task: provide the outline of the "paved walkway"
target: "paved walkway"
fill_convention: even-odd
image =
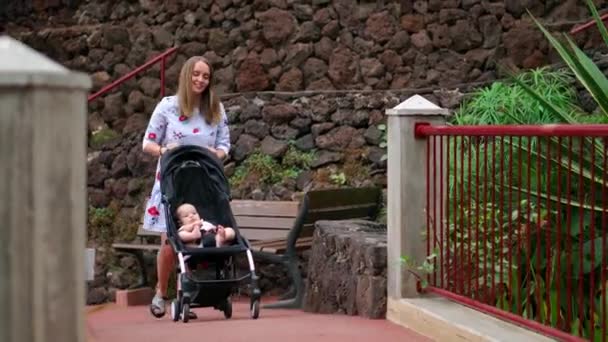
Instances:
[[[199,317],[187,323],[173,322],[167,313],[162,319],[154,319],[149,313],[147,307],[143,306],[125,308],[110,304],[97,307],[88,307],[87,320],[87,342],[154,342],[185,341],[234,342],[240,341],[253,342],[261,341],[268,342],[279,341],[334,342],[338,341],[359,342],[379,341],[386,342],[397,341],[420,342],[430,342],[431,340],[385,320],[374,320],[342,315],[325,315],[305,313],[300,310],[291,310],[261,309],[259,320],[253,320],[249,317],[248,302],[244,301],[233,302],[233,317],[229,320],[224,319],[223,313],[209,308],[193,309]]]

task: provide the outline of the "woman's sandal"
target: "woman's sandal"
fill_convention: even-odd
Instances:
[[[150,311],[153,316],[157,318],[161,318],[165,315],[166,311],[166,302],[167,298],[163,298],[162,296],[156,295],[155,295],[150,306]],[[195,312],[189,311],[189,319],[196,319],[198,318]]]
[[[156,294],[152,300],[152,302],[150,305],[150,311],[153,316],[157,318],[161,318],[165,315],[166,309],[165,310],[166,305],[165,301],[166,299],[161,296],[157,294]]]

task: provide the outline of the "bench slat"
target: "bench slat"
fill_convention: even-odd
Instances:
[[[283,230],[269,229],[240,229],[241,234],[251,241],[259,240],[280,239],[284,239],[288,236],[288,231]]]
[[[159,232],[146,230],[142,228],[144,227],[140,225],[137,232],[137,236],[144,237],[160,237],[161,233]]]
[[[234,218],[240,230],[255,228],[274,229],[286,231],[292,228],[296,218],[269,217],[242,216],[238,216]]]
[[[331,220],[354,219],[368,219],[375,216],[377,209],[377,204],[363,204],[359,205],[343,206],[330,208],[316,209],[309,210],[307,217],[306,215],[305,223],[313,223],[319,220]]]
[[[366,203],[378,205],[381,192],[378,188],[348,188],[346,189],[336,189],[316,190],[308,193],[309,199],[309,209],[328,208],[338,206],[358,205]]]
[[[236,216],[260,216],[283,217],[296,217],[298,213],[298,209],[299,203],[294,201],[268,201],[238,200],[231,200],[231,209],[235,217]]]
[[[161,246],[158,244],[147,245],[139,244],[119,243],[115,243],[111,245],[114,249],[118,249],[118,250],[122,249],[135,250],[142,250],[151,251],[158,250]]]
[[[287,242],[284,238],[283,240],[275,240],[271,243],[267,243],[266,241],[259,241],[251,243],[251,248],[256,251],[262,251],[270,253],[279,254],[286,252]],[[296,243],[296,250],[302,250],[311,247],[312,243],[312,237],[300,238]]]

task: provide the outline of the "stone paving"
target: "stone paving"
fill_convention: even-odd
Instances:
[[[88,342],[134,342],[200,341],[226,342],[249,341],[306,341],[333,342],[340,341],[357,342],[380,341],[384,342],[397,341],[426,342],[431,340],[383,319],[375,320],[353,316],[312,314],[297,310],[262,309],[258,320],[249,318],[248,301],[240,300],[233,303],[233,318],[227,321],[221,312],[208,308],[193,309],[200,317],[187,323],[173,322],[168,314],[161,319],[156,319],[151,316],[146,306],[121,307],[113,303],[94,307],[87,307],[86,325]]]

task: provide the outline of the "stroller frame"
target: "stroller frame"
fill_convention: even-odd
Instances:
[[[182,146],[170,151],[161,158],[161,188],[167,226],[167,236],[166,243],[170,244],[177,255],[177,282],[178,286],[177,297],[171,302],[171,316],[174,321],[188,322],[190,309],[198,307],[212,307],[223,312],[226,319],[232,318],[232,308],[231,295],[240,284],[250,281],[250,316],[254,319],[259,318],[261,292],[259,288],[252,252],[248,240],[240,234],[229,204],[230,198],[228,183],[223,172],[223,165],[209,150],[196,146]],[[190,202],[188,196],[182,197],[175,188],[180,176],[196,174],[195,180],[205,179],[212,183],[206,185],[207,194],[214,192],[220,198],[210,197],[215,200],[209,209],[203,205],[194,206],[210,213],[221,211],[215,218],[224,222],[210,222],[232,227],[236,234],[233,244],[228,246],[199,248],[187,246],[179,238],[174,212],[180,204]],[[215,266],[215,279],[202,279],[197,271],[191,269],[205,262]],[[246,254],[248,262],[249,272],[239,277],[235,263],[235,256]],[[188,184],[186,194],[198,194],[198,190]],[[193,156],[199,159],[198,162],[187,158]],[[204,220],[210,215],[202,214]]]

